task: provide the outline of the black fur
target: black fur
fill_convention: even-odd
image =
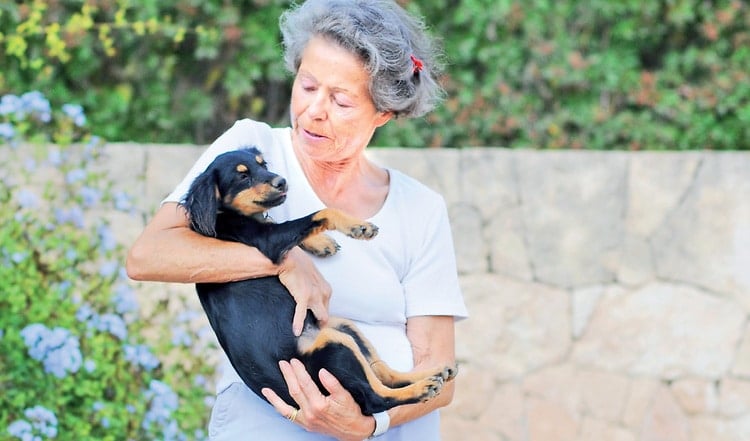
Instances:
[[[376,413],[396,405],[424,401],[436,395],[445,380],[455,376],[455,369],[444,368],[426,373],[400,375],[384,366],[365,339],[350,322],[333,320],[326,334],[335,337],[315,345],[314,349],[302,353],[292,329],[295,301],[278,277],[272,276],[230,283],[199,283],[196,287],[202,305],[221,345],[238,374],[249,388],[262,397],[261,389],[268,386],[290,405],[294,403],[278,366],[278,361],[296,358],[303,362],[322,392],[326,393],[316,374],[325,366],[354,397],[365,414]],[[365,222],[342,226],[321,214],[338,215],[338,211],[326,209],[295,220],[277,224],[265,220],[264,211],[285,201],[287,186],[285,179],[269,171],[258,149],[250,148],[222,154],[194,181],[182,204],[189,215],[191,228],[200,234],[243,243],[258,249],[275,263],[281,262],[288,251],[323,229],[339,228],[354,237],[367,238],[377,232],[377,228]],[[381,394],[376,393],[364,372],[382,364],[379,371],[387,371],[389,378],[375,378],[378,387],[393,387],[405,389],[387,389]],[[305,321],[303,335],[308,339],[319,337],[321,329],[312,313],[308,311]],[[341,219],[352,219],[342,214]]]

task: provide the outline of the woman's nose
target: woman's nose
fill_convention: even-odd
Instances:
[[[325,95],[321,93],[319,93],[312,96],[306,111],[312,119],[323,120],[327,118],[327,101]]]

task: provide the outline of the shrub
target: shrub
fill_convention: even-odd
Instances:
[[[409,1],[408,6],[422,13],[436,35],[443,36],[449,65],[446,85],[449,98],[443,107],[423,121],[401,121],[383,128],[379,142],[387,145],[436,146],[491,145],[513,147],[611,149],[750,149],[750,6],[745,2],[730,0],[589,1],[553,0],[508,1],[482,0]]]
[[[146,0],[137,2],[54,2],[35,0],[28,2],[11,2],[0,7],[0,93],[33,89],[48,91],[49,99],[61,102],[76,101],[89,111],[93,132],[111,141],[122,140],[169,142],[200,142],[227,128],[230,123],[241,116],[250,115],[272,121],[285,114],[286,103],[278,90],[286,84],[278,43],[277,19],[289,1],[228,2],[217,0],[190,2]]]
[[[0,439],[122,440],[157,439],[202,439],[212,395],[204,380],[212,368],[195,354],[198,337],[188,324],[190,310],[182,313],[182,317],[164,317],[166,307],[157,310],[161,323],[139,314],[137,301],[122,268],[123,252],[105,215],[111,211],[134,213],[130,195],[117,190],[102,172],[100,164],[101,142],[86,132],[86,117],[78,106],[67,104],[57,109],[41,93],[33,92],[18,97],[6,95],[0,101],[0,275],[0,390]],[[172,335],[172,340],[147,342],[142,335],[146,329],[158,328],[161,335]],[[164,353],[187,362],[176,364],[159,357]]]
[[[444,83],[449,97],[443,106],[425,119],[398,120],[377,131],[374,144],[386,146],[485,146],[610,149],[750,149],[750,6],[741,0],[620,0],[528,0],[415,0],[398,2],[423,15],[435,35],[444,38],[447,67]],[[288,121],[289,79],[282,66],[277,21],[288,0],[178,2],[149,0],[138,2],[51,2],[35,1],[0,5],[0,92],[33,89],[46,90],[61,102],[74,100],[92,111],[91,124],[96,133],[110,140],[205,143],[212,141],[237,118],[250,117],[274,124]]]

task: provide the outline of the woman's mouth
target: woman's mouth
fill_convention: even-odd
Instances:
[[[305,129],[302,129],[302,132],[308,137],[312,139],[318,140],[327,138],[327,137],[310,131]]]

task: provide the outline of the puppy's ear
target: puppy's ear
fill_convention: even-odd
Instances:
[[[188,214],[192,229],[197,232],[203,235],[212,237],[216,237],[216,221],[219,208],[219,197],[218,185],[213,171],[209,168],[194,180],[182,204],[185,208]]]

